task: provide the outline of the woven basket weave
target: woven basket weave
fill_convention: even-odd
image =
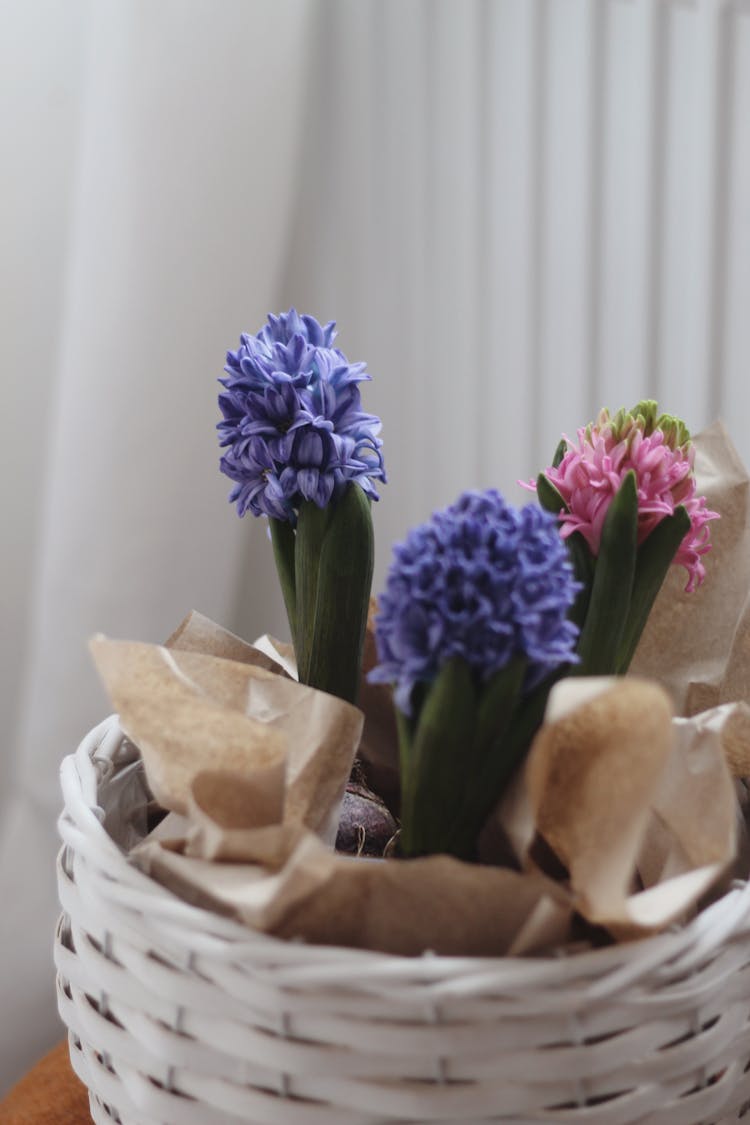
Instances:
[[[72,1064],[89,1089],[92,1115],[97,1123],[129,1125],[320,1125],[425,1122],[533,1122],[687,1125],[738,1121],[750,1103],[750,885],[737,886],[683,929],[641,942],[566,957],[537,959],[411,958],[286,942],[259,934],[179,900],[129,864],[117,839],[126,775],[138,772],[137,754],[112,718],[96,728],[61,766],[65,806],[60,825],[64,843],[59,862],[59,890],[63,910],[56,939],[59,1010],[68,1027]]]

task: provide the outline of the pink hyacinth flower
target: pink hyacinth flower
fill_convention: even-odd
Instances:
[[[692,523],[672,561],[685,567],[688,573],[687,592],[693,591],[704,581],[705,569],[702,558],[710,549],[709,522],[719,515],[708,509],[705,497],[696,496],[696,483],[693,470],[694,450],[691,444],[671,447],[660,428],[647,435],[636,425],[625,435],[616,435],[605,411],[598,423],[578,430],[576,444],[566,438],[568,449],[557,468],[548,468],[544,474],[563,499],[567,510],[560,513],[561,533],[564,539],[577,531],[584,537],[594,557],[598,556],[603,525],[608,509],[626,474],[631,470],[635,472],[638,500],[638,544],[642,542],[659,523],[682,504]]]

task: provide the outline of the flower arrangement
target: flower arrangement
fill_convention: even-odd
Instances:
[[[561,666],[575,662],[574,646],[579,630],[567,617],[579,587],[554,518],[533,504],[518,511],[493,490],[462,495],[456,503],[410,533],[405,542],[397,547],[376,624],[376,640],[381,663],[369,676],[373,682],[394,683],[399,719],[401,778],[401,853],[408,856],[441,851],[472,859],[481,827],[541,719],[548,691]]]
[[[566,540],[582,590],[574,616],[582,628],[578,646],[579,674],[620,674],[626,672],[668,568],[674,563],[684,566],[688,573],[687,592],[693,592],[706,576],[702,558],[710,548],[708,523],[719,515],[708,509],[705,498],[696,496],[694,452],[689,433],[682,420],[658,412],[657,402],[643,399],[632,411],[619,410],[614,416],[603,409],[597,420],[578,431],[576,444],[563,438],[550,467],[538,476],[535,486],[541,505],[559,517],[562,537]]]
[[[516,509],[496,491],[465,492],[397,544],[378,608],[367,613],[373,550],[370,504],[385,477],[378,420],[361,409],[362,368],[333,347],[333,328],[289,310],[229,352],[220,396],[222,461],[238,512],[267,518],[295,651],[267,636],[250,645],[193,611],[162,646],[95,638],[90,647],[117,714],[95,730],[63,765],[65,853],[57,871],[64,911],[56,946],[59,1000],[81,1074],[99,1103],[122,1120],[275,1119],[281,1108],[326,1119],[461,1120],[512,1116],[643,1121],[674,1112],[693,1125],[746,1102],[746,1003],[736,984],[750,925],[746,828],[737,779],[750,777],[748,482],[720,425],[696,439],[651,401],[598,418],[562,444],[533,485],[535,501]],[[365,785],[381,753],[398,764],[399,786],[391,805],[400,828]],[[714,512],[695,484],[696,451],[723,519],[708,583],[704,564]],[[658,592],[671,565],[687,569],[687,589]],[[709,672],[693,658],[708,633],[715,655]],[[672,927],[656,941],[597,951],[593,946],[647,937]],[[642,675],[623,675],[650,616],[633,665]]]
[[[690,592],[704,580],[703,557],[710,547],[708,523],[717,516],[696,493],[693,444],[684,424],[645,399],[632,410],[606,411],[578,431],[575,443],[563,438],[550,465],[530,484],[539,502],[517,510],[495,491],[466,492],[397,545],[376,621],[377,666],[369,673],[370,682],[392,685],[399,740],[399,853],[404,857],[442,853],[475,860],[482,827],[539,729],[552,685],[564,676],[621,674],[626,672],[665,574],[673,562],[686,567]],[[292,310],[269,319],[256,335],[242,334],[238,351],[228,351],[220,403],[221,470],[235,483],[230,496],[239,513],[267,516],[301,682],[354,702],[357,698],[373,563],[373,537],[369,506],[385,476],[379,419],[361,409],[360,384],[370,376],[334,346],[335,328]]]
[[[268,517],[278,572],[296,653],[300,681],[354,702],[357,696],[373,566],[373,537],[369,501],[378,498],[375,481],[386,481],[377,418],[362,411],[359,384],[369,378],[364,364],[350,364],[341,350],[334,348],[335,324],[320,325],[312,316],[300,316],[293,308],[286,314],[268,317],[268,322],[256,335],[242,334],[238,351],[228,351],[219,404],[224,419],[217,426],[225,452],[219,467],[235,483],[230,495],[241,517],[248,511]]]

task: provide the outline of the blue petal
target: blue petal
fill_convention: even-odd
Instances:
[[[319,432],[308,430],[297,437],[295,444],[295,454],[299,463],[309,466],[319,466],[323,463],[324,451],[323,440]]]
[[[315,502],[318,494],[318,489],[320,478],[320,474],[318,469],[313,468],[299,469],[296,474],[298,487],[301,494],[305,499]]]

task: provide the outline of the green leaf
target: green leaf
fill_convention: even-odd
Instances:
[[[412,769],[413,753],[413,742],[416,724],[415,718],[406,715],[398,708],[394,707],[399,744],[400,802],[400,820],[411,824],[413,819],[414,781],[414,774]]]
[[[620,647],[617,671],[623,674],[627,671],[656,598],[680,544],[690,528],[690,518],[684,506],[679,506],[672,515],[663,519],[638,548],[630,609]]]
[[[536,483],[538,500],[542,508],[556,516],[560,511],[567,510],[566,504],[558,491],[543,473],[540,473]]]
[[[470,859],[475,857],[477,840],[487,820],[512,776],[527,754],[534,736],[542,722],[549,693],[553,685],[566,674],[567,667],[558,668],[512,709],[503,729],[492,742],[479,765],[448,841],[448,851],[460,858]]]
[[[579,675],[613,675],[617,670],[620,649],[630,608],[636,561],[638,504],[635,473],[631,470],[626,475],[610,505],[603,525],[599,554],[596,561],[590,601],[578,645],[580,663],[573,671]]]
[[[471,779],[471,759],[477,713],[477,698],[471,670],[463,659],[453,658],[444,665],[428,691],[416,723],[406,775],[402,777],[402,800],[400,849],[405,856],[432,854],[445,850],[448,830],[460,807],[465,786]]]
[[[306,683],[356,704],[361,676],[362,654],[366,629],[374,559],[374,539],[369,499],[358,485],[350,483],[331,510],[319,553],[317,591]]]
[[[480,689],[474,753],[475,762],[480,768],[487,758],[501,752],[504,739],[512,717],[516,709],[528,662],[525,657],[518,656],[511,659],[508,664],[493,675]]]
[[[571,559],[576,580],[580,582],[582,587],[578,593],[568,616],[580,629],[585,621],[590,601],[595,567],[595,561],[585,539],[581,533],[576,531],[566,538],[565,542]]]
[[[330,514],[330,508],[319,509],[312,501],[304,501],[300,506],[296,531],[295,564],[296,617],[297,625],[295,644],[299,678],[302,684],[310,684],[310,665],[315,627],[319,567],[323,542]]]
[[[273,518],[269,518],[269,523],[276,567],[279,579],[291,632],[292,641],[296,652],[297,643],[296,639],[297,625],[295,568],[295,531],[290,522]]]

